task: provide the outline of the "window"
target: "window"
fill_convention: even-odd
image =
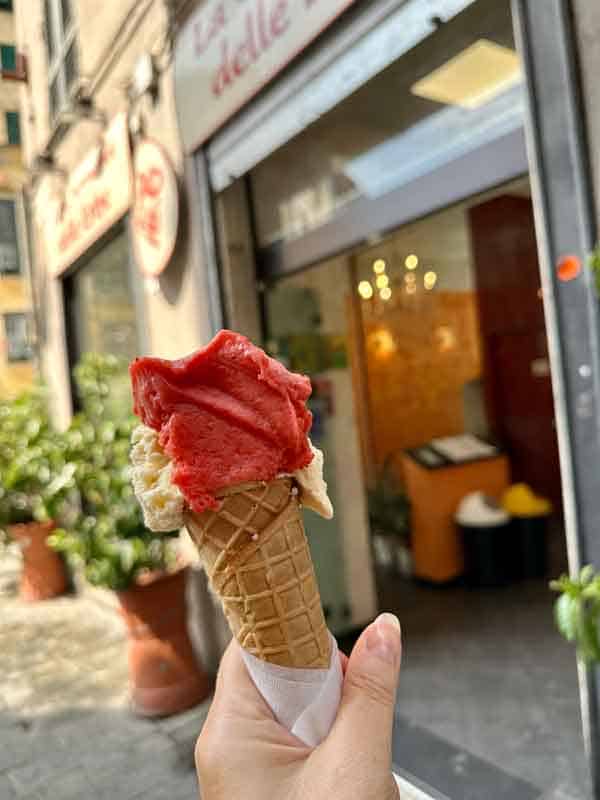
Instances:
[[[32,351],[28,315],[25,313],[8,313],[4,315],[4,323],[7,346],[6,348],[7,356],[7,360],[11,362],[26,361],[32,359]]]
[[[16,50],[14,45],[4,44],[0,44],[0,64],[3,72],[16,72]]]
[[[21,142],[19,112],[10,111],[6,113],[6,131],[8,144],[15,145],[19,145]]]
[[[71,323],[71,344],[78,359],[87,352],[119,355],[130,360],[138,354],[139,348],[137,320],[129,268],[129,248],[126,234],[121,232],[109,241],[84,265],[77,269],[69,279],[68,299]]]
[[[0,0],[0,10],[8,11],[12,11],[13,9],[13,4],[12,0]]]
[[[3,275],[12,275],[20,273],[20,262],[18,248],[15,207],[14,200],[0,199],[0,277]]]
[[[50,118],[54,119],[58,113],[67,106],[70,93],[75,83],[79,70],[75,27],[71,4],[71,0],[45,0],[45,35],[48,59],[49,100]]]

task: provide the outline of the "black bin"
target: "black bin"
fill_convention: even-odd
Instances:
[[[462,537],[465,562],[465,578],[468,585],[480,587],[490,587],[506,585],[512,579],[511,562],[511,523],[508,521],[502,524],[488,525],[467,525],[463,523],[458,525]]]
[[[512,523],[513,527],[513,539],[515,551],[515,558],[513,566],[514,577],[518,579],[543,578],[547,576],[547,541],[548,515],[543,516],[513,517]]]

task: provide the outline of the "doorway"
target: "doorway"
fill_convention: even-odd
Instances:
[[[324,451],[337,519],[335,530],[317,531],[312,516],[308,523],[324,600],[336,625],[348,600],[344,542],[359,538],[359,526],[366,526],[374,554],[379,608],[395,610],[402,621],[407,656],[398,703],[396,742],[398,767],[450,797],[489,796],[489,786],[504,787],[498,797],[533,798],[563,786],[573,800],[586,797],[586,770],[581,741],[576,670],[571,651],[554,629],[548,579],[567,567],[560,498],[561,492],[545,327],[528,178],[523,177],[394,230],[379,240],[270,283],[266,292],[266,347],[290,368],[308,374],[315,385],[316,440]],[[543,572],[526,573],[517,547],[510,548],[511,574],[501,586],[475,586],[465,578],[464,551],[453,517],[462,496],[481,489],[499,502],[505,490],[516,481],[552,502],[553,512],[545,531]],[[397,515],[409,506],[407,537],[413,569],[377,556],[382,481]],[[449,465],[440,442],[466,443],[465,436],[494,448],[492,457],[468,456]],[[443,456],[444,470],[421,464],[417,484],[409,472],[424,450]]]

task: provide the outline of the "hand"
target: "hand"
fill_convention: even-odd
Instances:
[[[233,640],[224,655],[218,675],[214,700],[196,747],[196,761],[202,800],[351,800],[398,800],[399,794],[391,774],[391,739],[395,696],[401,660],[401,639],[399,623],[392,615],[384,614],[363,631],[348,659],[341,654],[344,679],[341,704],[333,727],[326,739],[317,747],[309,748],[279,724],[251,680],[241,656],[239,645]]]

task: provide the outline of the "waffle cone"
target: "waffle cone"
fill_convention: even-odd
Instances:
[[[191,511],[186,512],[186,526],[194,542],[213,589],[220,599],[231,630],[241,646],[259,659],[283,666],[303,668],[328,668],[330,656],[330,640],[323,613],[319,592],[293,480],[287,477],[265,482],[238,485],[219,493],[220,508],[199,514]]]

